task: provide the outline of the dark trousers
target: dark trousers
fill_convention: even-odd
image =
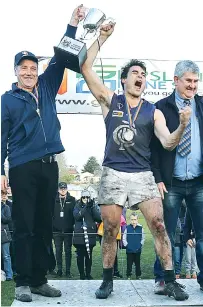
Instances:
[[[136,277],[142,276],[141,275],[141,271],[140,262],[141,252],[137,252],[139,253],[129,253],[125,254],[127,255],[127,270],[126,274],[128,277],[132,275],[132,266],[134,262],[135,266],[136,270],[135,268]]]
[[[91,275],[92,260],[92,256],[93,246],[90,245],[90,257],[87,252],[86,247],[85,245],[75,245],[76,249],[77,257],[77,264],[79,273],[81,277],[84,277],[86,275],[87,277]]]
[[[59,271],[61,270],[62,272],[62,261],[63,247],[63,243],[64,245],[65,256],[66,270],[66,274],[69,274],[70,272],[71,263],[72,255],[72,240],[73,234],[57,233],[59,234],[54,234],[53,237],[55,246],[56,254],[56,259],[57,267]]]
[[[165,195],[163,203],[164,215],[164,219],[166,227],[172,246],[174,251],[175,239],[175,234],[176,228],[181,206],[183,199],[185,199],[186,204],[192,219],[196,237],[196,255],[198,267],[200,271],[197,279],[199,283],[203,283],[203,222],[203,176],[202,176],[192,180],[181,181],[173,178],[171,186],[166,186],[168,191]],[[160,266],[156,261],[154,273],[157,281],[161,279],[161,275],[164,273],[161,273]]]
[[[49,163],[44,163],[41,161],[32,161],[16,167],[9,170],[9,175],[13,198],[13,205],[12,216],[14,228],[13,238],[14,244],[16,264],[16,271],[17,275],[15,278],[16,286],[38,286],[47,282],[46,275],[49,268],[53,267],[53,262],[55,261],[52,248],[52,222],[53,212],[57,190],[58,182],[58,167],[57,162]]]

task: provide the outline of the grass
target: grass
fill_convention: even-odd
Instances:
[[[155,257],[153,239],[149,231],[145,221],[141,213],[138,211],[139,217],[139,223],[143,225],[145,233],[145,241],[141,257],[141,261],[142,279],[153,279],[153,268]],[[14,299],[14,293],[15,283],[12,281],[1,282],[1,306],[11,306]],[[102,279],[102,263],[100,245],[98,241],[97,244],[93,251],[93,256],[92,275],[94,279]],[[120,272],[123,276],[123,279],[126,279],[126,250],[118,250],[118,267]],[[73,248],[73,255],[71,271],[74,276],[73,279],[79,279],[78,268],[77,270],[76,259],[75,248]],[[129,221],[129,216],[131,212],[129,209],[127,212],[127,221]],[[53,277],[48,274],[48,279],[53,279]],[[61,279],[65,279],[63,276]],[[65,266],[64,269],[65,272]]]

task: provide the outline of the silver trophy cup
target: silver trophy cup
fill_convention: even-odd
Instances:
[[[55,45],[54,49],[56,60],[63,63],[65,67],[76,72],[81,73],[81,66],[85,61],[87,57],[87,49],[84,40],[87,39],[87,35],[90,33],[96,32],[100,26],[105,20],[106,18],[105,14],[101,11],[92,7],[88,12],[84,20],[83,25],[84,31],[80,38],[81,39],[73,39],[65,35],[57,47]]]
[[[106,19],[106,17],[104,13],[98,9],[92,8],[91,8],[88,13],[84,20],[83,24],[84,32],[81,37],[80,39],[83,40],[86,38],[87,34],[95,32],[96,34],[96,32],[101,25]]]

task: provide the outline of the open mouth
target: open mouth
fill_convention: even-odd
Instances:
[[[142,85],[142,82],[140,81],[136,81],[135,84],[135,86],[139,88],[140,89]]]

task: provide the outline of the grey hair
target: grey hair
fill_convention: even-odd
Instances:
[[[189,72],[196,74],[199,74],[199,69],[198,65],[194,62],[190,60],[182,60],[184,61],[179,61],[176,65],[174,73],[174,76],[176,76],[180,78],[182,77],[184,73]]]

